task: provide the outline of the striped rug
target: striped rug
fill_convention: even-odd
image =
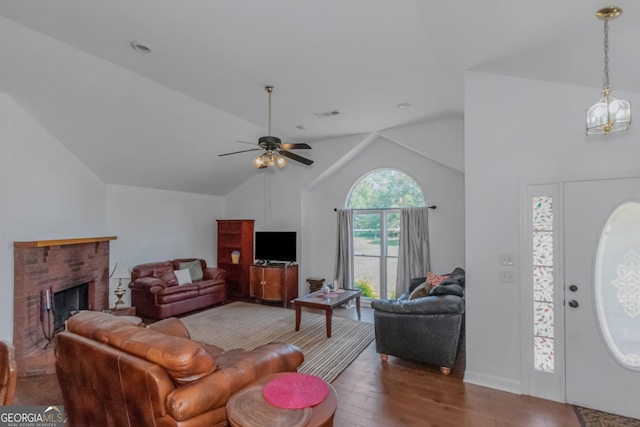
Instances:
[[[233,303],[201,312],[181,318],[189,331],[193,339],[213,344],[227,350],[238,348],[251,349],[270,342],[287,342],[297,346],[304,352],[305,362],[298,368],[299,372],[318,376],[328,382],[332,382],[369,344],[374,338],[374,324],[334,317],[332,319],[332,337],[326,338],[325,314],[317,314],[303,311],[300,331],[295,332],[295,310],[238,302]]]

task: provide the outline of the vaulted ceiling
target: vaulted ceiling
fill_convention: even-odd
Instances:
[[[273,133],[286,141],[310,142],[312,146],[334,136],[372,132],[405,124],[463,116],[464,70],[475,69],[494,73],[593,87],[596,102],[602,79],[602,22],[595,18],[595,11],[609,4],[593,0],[575,0],[526,2],[504,0],[435,2],[430,0],[114,0],[100,2],[81,0],[0,0],[0,90],[12,96],[43,126],[107,183],[223,195],[257,172],[251,164],[255,152],[220,158],[218,154],[251,148],[235,141],[254,141],[267,133],[267,83],[277,87],[273,96]],[[611,81],[614,91],[640,92],[640,51],[640,5],[634,0],[620,0],[624,15],[610,24]],[[140,54],[130,47],[132,40],[149,46],[152,53]],[[290,162],[285,168],[303,166]],[[303,155],[313,158],[313,150]]]

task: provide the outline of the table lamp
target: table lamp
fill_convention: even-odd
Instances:
[[[126,288],[123,284],[123,279],[130,279],[130,274],[127,267],[121,262],[117,262],[113,271],[109,278],[118,280],[118,284],[114,292],[117,298],[115,305],[115,310],[119,310],[117,309],[125,304],[122,298],[126,293]]]

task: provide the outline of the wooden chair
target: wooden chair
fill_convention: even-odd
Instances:
[[[13,402],[15,393],[17,376],[17,371],[14,348],[12,344],[4,340],[0,340],[0,404],[3,406],[10,406]]]

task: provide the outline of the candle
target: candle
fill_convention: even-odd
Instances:
[[[44,295],[42,290],[40,290],[40,321],[42,322],[44,318]]]
[[[50,292],[48,288],[46,291],[46,309],[49,310],[50,310],[51,306],[50,297]]]

